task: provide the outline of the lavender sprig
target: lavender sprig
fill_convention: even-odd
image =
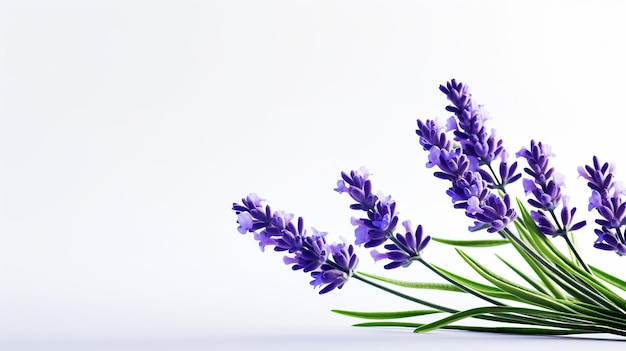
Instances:
[[[447,111],[454,113],[455,117],[451,117],[448,121],[448,129],[453,131],[456,140],[460,143],[464,154],[469,158],[471,170],[480,172],[484,179],[492,188],[496,188],[505,192],[505,186],[519,179],[521,175],[515,173],[517,167],[516,163],[508,165],[502,139],[496,139],[495,130],[487,130],[485,123],[487,119],[485,111],[482,105],[475,105],[467,85],[453,79],[444,85],[440,85],[439,89],[446,95],[451,104],[446,107]],[[499,177],[493,169],[492,162],[500,158]],[[490,172],[483,170],[480,166],[486,166]]]
[[[482,173],[472,170],[471,162],[460,147],[453,148],[443,128],[437,126],[435,122],[431,120],[422,121],[418,120],[416,133],[420,138],[420,144],[424,146],[424,149],[429,151],[427,166],[436,167],[440,170],[433,173],[436,177],[450,181],[452,185],[446,192],[451,198],[455,208],[464,208],[467,216],[476,220],[470,230],[486,229],[490,232],[499,232],[516,218],[516,214],[510,203],[509,195],[505,194],[503,199],[492,193],[488,183],[482,178]]]
[[[234,203],[232,208],[237,215],[238,231],[243,234],[249,232],[253,233],[262,251],[268,246],[274,246],[274,251],[286,251],[291,254],[284,257],[283,261],[293,269],[311,273],[313,279],[310,284],[316,287],[321,287],[320,294],[324,294],[336,288],[340,290],[356,268],[358,260],[352,245],[338,244],[327,244],[325,237],[326,233],[312,229],[313,234],[309,235],[305,229],[302,217],[298,217],[297,223],[292,223],[293,215],[280,211],[272,212],[269,205],[262,205],[263,200],[253,193],[243,199],[241,204]]]
[[[393,234],[398,222],[398,218],[395,212],[396,203],[389,196],[380,198],[376,195],[372,194],[371,187],[371,182],[368,178],[369,174],[365,168],[362,168],[360,172],[352,169],[351,173],[341,172],[342,179],[337,182],[337,186],[334,190],[340,193],[348,193],[356,203],[349,205],[351,209],[365,211],[368,217],[351,219],[352,224],[356,226],[355,233],[356,239],[355,244],[358,245],[364,244],[365,248],[370,248],[378,246],[384,243]]]
[[[528,203],[537,209],[530,212],[531,217],[544,235],[557,236],[563,237],[576,259],[585,270],[590,271],[567,234],[585,226],[585,220],[573,224],[573,218],[576,211],[575,207],[569,209],[567,197],[563,196],[561,188],[564,184],[562,177],[556,174],[554,168],[550,166],[549,159],[553,154],[550,147],[545,144],[531,140],[529,149],[522,147],[515,155],[526,159],[528,166],[523,169],[532,178],[523,178],[523,185],[526,195],[532,194],[534,198],[528,199]],[[555,213],[556,208],[561,205],[561,223]]]
[[[418,225],[417,229],[413,231],[411,226],[411,222],[407,220],[402,223],[406,232],[405,234],[396,233],[394,243],[383,245],[387,252],[380,252],[372,249],[371,254],[375,261],[386,259],[392,261],[384,266],[385,269],[392,269],[400,267],[408,267],[413,261],[418,259],[421,257],[421,253],[428,244],[430,240],[430,236],[424,236],[422,226]]]
[[[412,262],[417,261],[455,286],[462,290],[497,306],[505,305],[478,291],[471,288],[444,274],[422,258],[422,252],[430,241],[430,236],[423,237],[421,224],[413,234],[410,221],[404,221],[405,234],[397,233],[394,237],[393,232],[398,219],[395,215],[395,202],[390,197],[372,195],[369,173],[364,167],[359,171],[341,172],[342,179],[337,182],[337,186],[334,190],[340,193],[348,193],[357,203],[350,205],[351,209],[365,211],[369,218],[352,219],[352,223],[357,226],[355,232],[357,244],[365,243],[365,247],[372,247],[380,245],[388,240],[393,242],[383,246],[388,251],[382,252],[373,249],[371,254],[375,261],[386,259],[392,261],[383,268],[392,269],[400,267],[408,267]],[[508,197],[505,198],[505,206],[500,205],[499,198],[494,196],[494,200],[487,199],[485,206],[476,210],[479,214],[473,217],[490,223],[488,230],[500,230],[508,224],[508,220],[503,220],[502,216],[511,215],[511,210],[508,201]],[[439,138],[441,145],[447,145],[445,137]],[[432,153],[439,151],[439,146],[430,148]],[[427,121],[424,126],[435,125]],[[478,173],[468,173],[476,175],[479,179]],[[380,217],[385,219],[379,222]]]
[[[531,215],[537,224],[542,233],[546,235],[566,237],[568,232],[577,230],[585,226],[586,222],[584,221],[573,223],[573,217],[576,211],[576,207],[568,208],[567,198],[562,195],[562,187],[564,184],[562,178],[555,173],[555,169],[549,165],[549,158],[553,156],[551,149],[548,145],[532,140],[529,149],[524,147],[515,155],[527,160],[528,166],[523,170],[532,177],[523,179],[523,184],[524,190],[527,195],[531,194],[535,197],[527,200],[529,204],[538,209],[531,211]],[[559,205],[562,205],[561,214],[561,223],[557,217],[555,211]]]
[[[626,224],[626,204],[624,201],[623,196],[626,192],[622,184],[614,181],[614,164],[602,163],[594,156],[592,165],[580,166],[578,169],[579,175],[588,181],[588,185],[592,192],[589,202],[588,210],[591,211],[595,208],[601,218],[594,220],[602,228],[593,230],[598,237],[594,244],[594,247],[602,250],[613,251],[622,256],[626,255],[626,241],[621,227]]]
[[[398,217],[395,212],[396,202],[389,196],[379,196],[372,194],[372,187],[368,171],[362,167],[359,171],[341,172],[342,179],[337,182],[337,186],[334,190],[340,193],[347,193],[356,203],[350,205],[350,209],[366,212],[368,218],[358,218],[352,217],[351,223],[356,226],[355,233],[355,245],[363,244],[367,248],[378,247],[389,240],[393,242],[384,246],[386,253],[372,250],[371,254],[375,261],[385,259],[392,260],[389,264],[385,265],[385,269],[393,269],[399,267],[407,267],[415,260],[421,258],[421,253],[430,241],[430,236],[423,236],[421,224],[414,233],[409,220],[402,223],[406,231],[404,234],[398,233],[394,235],[394,231],[397,225]]]

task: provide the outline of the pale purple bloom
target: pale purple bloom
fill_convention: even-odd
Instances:
[[[440,137],[436,138],[432,136],[431,130],[426,127],[434,125],[428,121],[424,123],[418,121],[418,126],[423,129],[417,131],[422,145],[430,145],[429,152],[429,164],[438,167],[439,170],[434,172],[435,177],[451,181],[451,187],[445,192],[450,196],[455,208],[465,209],[467,216],[478,221],[469,229],[474,230],[487,228],[492,232],[501,230],[516,217],[516,213],[511,207],[509,202],[496,196],[492,197],[490,186],[482,177],[483,172],[472,171],[470,161],[461,148],[449,149],[442,149],[437,145],[430,144],[431,141],[441,141],[440,145],[449,145],[443,131],[439,129]],[[516,163],[512,167],[501,170],[507,179],[517,180],[520,175],[512,175],[515,170]],[[427,141],[423,135],[430,135]],[[492,209],[496,209],[501,212],[493,212]],[[490,204],[486,204],[489,198]]]
[[[555,176],[554,169],[549,164],[549,157],[553,156],[550,147],[542,143],[531,140],[530,149],[523,148],[515,154],[516,156],[526,159],[528,163],[528,167],[524,168],[525,172],[533,178],[531,179],[525,178],[523,181],[523,187],[526,194],[533,194],[534,198],[527,201],[534,207],[547,211],[553,210],[560,204],[561,198],[561,193],[562,179]]]
[[[623,240],[622,236],[620,235],[613,229],[603,227],[600,229],[595,229],[594,231],[598,237],[594,244],[594,247],[602,250],[609,251],[613,251],[619,255],[622,256],[626,255],[626,245]]]
[[[241,234],[245,234],[246,233],[252,228],[253,224],[253,219],[250,213],[248,212],[240,212],[238,216],[237,222],[239,223],[238,230]]]
[[[358,258],[354,252],[354,247],[351,245],[346,246],[343,242],[338,244],[329,245],[329,249],[332,254],[333,261],[327,261],[327,263],[322,264],[319,270],[311,273],[311,276],[315,279],[309,283],[315,287],[322,287],[319,294],[324,294],[336,288],[341,289],[352,273],[355,270],[358,263]]]
[[[356,240],[355,244],[359,245],[363,244],[367,248],[379,246],[384,243],[393,232],[398,222],[398,218],[395,213],[395,209],[396,205],[390,196],[381,195],[380,197],[372,193],[371,181],[368,178],[369,174],[363,167],[360,172],[353,170],[348,173],[344,172],[341,173],[344,189],[340,193],[348,193],[356,203],[350,205],[351,209],[358,210],[366,212],[366,217],[351,219],[352,224],[356,226],[355,231]]]
[[[423,123],[421,120],[417,120],[418,129],[416,129],[416,134],[420,137],[419,140],[420,144],[423,146],[424,150],[430,150],[434,146],[440,149],[451,149],[451,144],[443,130],[443,128],[437,124],[434,120],[427,120]]]
[[[487,231],[491,233],[499,231],[503,229],[516,218],[516,214],[513,208],[511,207],[509,195],[505,194],[503,199],[494,194],[490,194],[484,203],[480,206],[478,211],[471,215],[468,214],[469,217],[476,219],[474,226],[469,228],[472,230],[476,230],[486,227]]]
[[[266,246],[273,246],[275,251],[287,251],[290,255],[285,256],[283,260],[285,264],[290,265],[293,270],[301,270],[305,272],[310,272],[314,280],[311,285],[318,286],[324,285],[320,293],[325,293],[337,288],[341,288],[356,267],[358,259],[353,250],[352,246],[346,248],[344,244],[327,244],[325,237],[326,233],[311,228],[312,234],[308,234],[304,227],[303,217],[298,217],[296,223],[292,221],[294,215],[281,211],[272,211],[270,206],[262,204],[263,200],[259,199],[255,194],[251,194],[242,200],[241,204],[233,203],[233,209],[237,215],[238,230],[242,233],[251,232],[263,252]]]
[[[412,230],[410,221],[405,221],[402,223],[405,228],[406,234],[396,234],[394,243],[383,245],[387,252],[379,252],[376,250],[372,250],[371,254],[375,261],[386,259],[392,261],[384,266],[385,269],[393,269],[399,267],[407,267],[415,260],[420,258],[422,252],[428,244],[430,240],[430,236],[423,236],[421,224],[418,226],[415,232]]]
[[[516,214],[510,205],[510,200],[493,195],[491,189],[504,190],[505,185],[519,179],[522,174],[516,174],[517,163],[508,164],[502,140],[496,140],[494,130],[488,131],[484,125],[486,118],[484,109],[474,104],[467,87],[453,79],[445,85],[440,85],[440,90],[445,93],[452,104],[445,108],[456,115],[447,120],[447,129],[453,131],[456,141],[460,142],[460,147],[454,146],[447,138],[446,131],[432,120],[417,121],[418,128],[416,133],[423,148],[429,152],[427,167],[437,166],[439,170],[434,172],[435,177],[451,181],[451,186],[446,192],[451,198],[455,208],[465,209],[467,216],[476,220],[471,230],[476,230],[486,228],[491,232],[499,231],[516,218]],[[484,166],[493,172],[492,163],[495,159],[499,159],[499,180],[494,172],[493,174],[479,167]]]
[[[366,212],[367,218],[351,218],[351,222],[355,227],[355,245],[363,244],[367,248],[377,247],[390,240],[394,242],[383,246],[389,251],[382,253],[374,250],[370,253],[375,260],[386,259],[393,260],[384,267],[388,269],[409,265],[411,260],[419,257],[420,253],[428,244],[430,237],[423,238],[421,225],[413,234],[410,221],[402,222],[407,234],[393,234],[398,222],[398,218],[395,212],[396,202],[390,197],[380,193],[376,196],[372,195],[373,205],[359,203],[351,205],[350,208]],[[342,177],[346,183],[350,184],[346,193],[371,194],[371,180],[359,181],[364,178],[356,170],[349,173],[342,172]],[[359,201],[362,197],[356,197],[351,195],[353,199]]]
[[[595,232],[598,236],[596,241],[594,247],[604,250],[614,251],[620,255],[626,254],[626,241],[621,228],[626,224],[626,203],[623,198],[624,192],[623,186],[619,183],[614,181],[614,165],[607,163],[601,164],[597,157],[593,156],[593,165],[586,165],[578,168],[579,174],[588,181],[587,185],[592,189],[592,194],[589,200],[589,210],[595,209],[602,216],[594,221],[601,226],[600,230],[596,229]]]
[[[475,104],[467,86],[453,79],[444,85],[440,85],[439,89],[444,93],[452,104],[446,107],[447,111],[452,112],[455,116],[448,121],[448,128],[452,130],[456,141],[460,143],[463,153],[468,157],[470,169],[481,174],[490,187],[503,190],[506,185],[519,179],[521,175],[515,173],[517,167],[516,162],[510,165],[506,161],[506,152],[503,146],[503,141],[495,137],[495,130],[486,128],[485,123],[487,119],[485,110],[482,105]],[[500,159],[499,173],[501,179],[496,179],[488,172],[479,167],[483,166],[492,167],[492,161]]]
[[[444,85],[440,85],[439,89],[444,93],[452,104],[446,107],[446,110],[455,114],[458,122],[458,128],[454,131],[455,139],[460,142],[464,152],[470,159],[475,158],[478,165],[489,164],[504,152],[503,144],[502,140],[496,140],[494,130],[488,131],[484,124],[486,119],[483,107],[479,105],[475,105],[470,94],[467,86],[453,79]]]
[[[572,221],[577,208],[574,207],[569,210],[566,199],[562,194],[563,178],[549,164],[549,158],[554,156],[549,146],[545,144],[531,140],[529,149],[523,147],[516,154],[517,157],[521,157],[527,160],[528,166],[524,170],[532,178],[524,178],[522,182],[526,195],[532,194],[533,198],[528,199],[529,204],[538,209],[530,212],[531,216],[537,224],[538,227],[543,234],[553,236],[562,235],[566,235],[568,231],[573,231],[581,228],[587,223],[583,221],[573,224]],[[554,212],[559,205],[562,205],[561,214],[561,223],[559,223]]]

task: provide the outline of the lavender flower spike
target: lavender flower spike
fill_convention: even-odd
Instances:
[[[553,155],[549,146],[542,143],[531,140],[530,149],[522,148],[515,156],[527,159],[528,166],[524,169],[526,173],[532,177],[523,179],[523,186],[526,194],[531,194],[535,197],[528,200],[529,204],[538,209],[531,211],[531,216],[537,224],[543,234],[553,236],[562,235],[566,235],[568,231],[573,231],[581,228],[586,224],[585,220],[572,225],[573,218],[576,208],[569,209],[561,191],[563,184],[562,178],[554,172],[554,168],[550,167],[549,162],[549,158]],[[555,209],[562,204],[563,206],[561,212],[561,217],[562,223],[558,222],[557,218],[554,214]]]
[[[416,132],[420,137],[420,142],[429,153],[429,165],[438,167],[439,171],[434,172],[435,177],[451,181],[451,186],[446,192],[451,198],[455,208],[465,209],[467,216],[476,220],[473,226],[469,228],[473,231],[486,228],[490,232],[497,232],[515,219],[516,213],[511,207],[507,196],[503,199],[492,194],[488,184],[483,177],[485,172],[471,170],[471,163],[461,148],[451,148],[451,143],[447,141],[446,134],[431,121],[427,120],[425,123],[418,121],[419,128]],[[512,175],[517,164],[513,164],[509,169],[500,169],[504,179],[517,180],[519,175]],[[507,168],[505,163],[503,168]]]
[[[454,131],[455,140],[459,142],[464,154],[469,158],[471,171],[480,172],[483,178],[491,188],[496,188],[504,191],[506,185],[519,179],[521,175],[515,173],[517,167],[516,162],[510,165],[506,162],[507,156],[501,139],[496,139],[495,130],[488,130],[485,125],[487,118],[483,106],[475,104],[467,86],[453,79],[444,85],[440,85],[439,89],[444,93],[452,104],[447,106],[446,110],[455,114],[448,120],[448,129]],[[501,179],[498,179],[492,166],[492,161],[500,159],[499,174]],[[489,172],[479,167],[488,166]]]
[[[418,259],[421,257],[421,253],[428,244],[430,240],[430,236],[423,236],[421,224],[413,233],[410,221],[403,221],[403,225],[406,231],[405,235],[397,233],[395,237],[394,243],[385,245],[384,248],[388,250],[387,252],[379,252],[375,250],[371,250],[371,254],[375,261],[386,259],[393,261],[384,266],[385,269],[393,269],[399,267],[408,267],[413,261]]]
[[[464,153],[472,160],[476,160],[476,165],[489,164],[495,159],[504,151],[502,140],[496,140],[493,132],[489,133],[484,124],[486,118],[482,105],[475,105],[470,94],[467,86],[453,79],[444,85],[440,85],[439,89],[444,93],[452,104],[446,107],[446,110],[454,113],[458,121],[458,128],[454,131],[455,139],[461,143]]]
[[[318,292],[322,294],[326,293],[336,288],[341,289],[358,264],[358,258],[354,252],[354,248],[352,245],[346,246],[344,243],[331,245],[330,248],[334,262],[333,264],[327,263],[323,264],[320,270],[312,273],[311,276],[315,279],[309,283],[315,287],[325,286]]]
[[[607,163],[601,164],[595,155],[593,158],[593,165],[586,165],[578,168],[579,174],[588,181],[588,185],[592,192],[590,199],[589,208],[590,211],[595,208],[601,217],[594,222],[601,226],[601,230],[594,230],[598,237],[594,245],[598,249],[614,251],[621,256],[626,254],[626,241],[621,227],[626,224],[626,204],[623,198],[625,192],[624,188],[621,184],[614,181],[614,166]]]
[[[373,194],[371,188],[371,181],[367,178],[369,175],[363,167],[360,172],[353,170],[349,173],[341,172],[342,180],[338,180],[338,186],[335,190],[341,193],[347,193],[357,202],[349,206],[352,209],[366,212],[367,217],[359,218],[352,218],[351,223],[356,226],[355,233],[356,239],[355,244],[359,245],[363,244],[367,248],[379,246],[385,242],[393,233],[398,222],[398,218],[395,212],[396,203],[390,197],[378,196]]]
[[[336,288],[340,289],[351,275],[356,267],[358,260],[351,245],[347,247],[343,244],[327,244],[324,232],[319,232],[313,228],[310,236],[305,229],[302,217],[298,217],[297,222],[292,222],[293,215],[280,211],[272,212],[270,206],[262,204],[262,200],[254,193],[243,199],[241,204],[233,203],[233,209],[237,215],[238,229],[241,233],[252,232],[262,251],[267,246],[274,246],[274,251],[285,251],[292,255],[285,256],[283,260],[285,264],[291,265],[292,269],[310,273],[314,280],[310,283],[316,287],[322,287],[320,294],[326,293]]]

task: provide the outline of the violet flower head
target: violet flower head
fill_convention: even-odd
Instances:
[[[371,182],[368,180],[369,174],[366,168],[362,167],[359,171],[353,170],[349,173],[343,172],[341,173],[342,179],[337,181],[337,186],[334,190],[340,193],[348,193],[357,203],[350,206],[353,209],[367,211],[373,208],[376,204],[377,198],[371,191]]]
[[[251,193],[248,197],[242,199],[241,204],[233,203],[233,209],[237,215],[238,229],[241,233],[252,232],[262,251],[268,246],[274,246],[274,251],[287,252],[292,255],[285,256],[283,260],[285,264],[290,265],[292,269],[310,273],[315,280],[314,286],[325,285],[320,293],[325,293],[337,288],[341,288],[351,275],[357,264],[358,260],[351,246],[347,248],[342,244],[327,244],[324,233],[311,228],[312,234],[308,234],[304,227],[304,220],[300,216],[294,224],[293,215],[280,211],[273,212],[269,205],[262,205],[263,200]]]
[[[526,194],[532,194],[534,198],[527,199],[529,204],[538,209],[530,212],[531,216],[536,223],[543,234],[552,236],[567,235],[567,232],[577,230],[585,226],[586,222],[584,221],[573,223],[573,217],[576,211],[575,207],[569,209],[566,199],[562,194],[561,188],[563,184],[562,178],[556,174],[554,168],[549,166],[549,158],[554,156],[549,146],[545,144],[531,140],[529,149],[523,148],[515,154],[517,157],[521,157],[527,160],[528,166],[523,170],[532,177],[523,179],[523,186]],[[560,224],[554,212],[559,205],[562,205],[561,214],[561,222]]]
[[[607,163],[601,164],[595,156],[593,158],[593,167],[590,165],[578,168],[579,175],[588,180],[588,185],[592,190],[592,194],[589,200],[589,210],[596,209],[603,218],[596,220],[597,224],[613,228],[618,228],[626,223],[625,213],[626,211],[626,205],[623,200],[625,190],[621,183],[614,182],[614,166]]]
[[[367,179],[368,174],[363,167],[360,172],[354,170],[349,173],[341,172],[342,180],[338,180],[338,186],[335,190],[341,193],[347,193],[357,202],[349,206],[352,209],[366,212],[366,217],[358,218],[352,218],[351,223],[356,226],[355,233],[356,239],[355,244],[359,245],[363,244],[368,248],[378,246],[382,244],[391,236],[397,225],[398,218],[395,212],[396,203],[392,200],[390,196],[385,197],[372,194],[370,179]]]
[[[493,194],[488,184],[483,178],[481,173],[470,170],[468,161],[464,154],[460,153],[462,149],[458,148],[450,152],[443,150],[439,153],[439,160],[433,163],[438,164],[440,171],[433,173],[436,177],[451,181],[451,187],[445,192],[450,196],[455,208],[461,208],[465,210],[467,216],[476,220],[474,226],[470,227],[470,230],[475,230],[487,228],[489,232],[496,232],[504,228],[509,223],[515,219],[516,213],[510,205],[510,201],[501,198]]]
[[[392,261],[384,266],[385,269],[393,269],[399,267],[408,267],[413,261],[418,259],[421,257],[421,253],[428,244],[430,240],[430,236],[424,236],[421,224],[413,233],[410,221],[405,221],[402,223],[406,232],[405,234],[396,233],[394,243],[385,245],[386,252],[379,252],[376,250],[372,250],[371,254],[375,261],[385,259]]]
[[[477,165],[489,164],[501,154],[504,150],[502,140],[496,140],[494,131],[488,131],[484,124],[486,117],[482,106],[474,104],[472,97],[467,86],[453,79],[444,85],[440,85],[439,89],[446,95],[451,104],[445,108],[448,111],[454,113],[458,121],[458,128],[454,131],[455,139],[460,142],[464,152],[470,159],[475,159]]]
[[[334,244],[329,246],[334,262],[322,264],[319,270],[316,271],[310,274],[314,279],[309,283],[315,287],[321,287],[319,294],[324,294],[335,289],[341,289],[345,283],[355,270],[358,263],[358,258],[354,252],[354,247],[351,245],[346,246],[343,242],[339,244]]]
[[[519,179],[521,175],[516,173],[517,162],[509,165],[502,140],[496,138],[495,129],[488,130],[485,125],[486,113],[482,105],[477,105],[473,102],[472,97],[467,86],[453,79],[444,85],[440,85],[439,89],[446,95],[451,104],[446,107],[447,111],[454,113],[448,122],[448,129],[453,130],[455,140],[459,142],[464,153],[470,161],[470,169],[480,173],[491,188],[499,189],[503,191],[506,185]],[[499,170],[499,180],[491,164],[497,159],[500,161]],[[483,170],[480,166],[487,166],[490,172]]]
[[[526,194],[532,193],[535,198],[528,200],[529,204],[537,208],[547,211],[554,210],[559,204],[561,200],[561,191],[562,181],[555,176],[554,169],[549,166],[549,157],[553,156],[550,147],[540,142],[537,143],[531,139],[530,149],[523,148],[515,154],[517,157],[521,157],[527,160],[528,166],[524,170],[532,179],[527,178],[523,180],[523,186]]]
[[[622,234],[619,233],[612,229],[605,227],[600,228],[602,229],[595,229],[594,231],[598,237],[594,243],[595,248],[607,251],[613,251],[620,256],[626,256],[626,245],[624,242]]]
[[[485,228],[491,233],[497,232],[503,229],[516,218],[516,211],[511,207],[509,195],[505,194],[503,198],[491,193],[484,202],[484,203],[476,205],[476,212],[472,214],[468,214],[468,216],[476,220],[473,227],[468,228],[473,231]]]
[[[451,149],[451,143],[444,132],[442,127],[437,124],[434,120],[427,120],[424,122],[418,119],[417,124],[416,134],[420,137],[419,139],[420,145],[422,145],[424,149],[428,151],[434,146],[440,149]]]
[[[594,247],[604,250],[613,251],[620,255],[626,254],[625,246],[626,242],[622,229],[626,222],[626,204],[623,198],[625,191],[623,186],[619,183],[614,181],[614,166],[607,163],[601,164],[597,157],[593,156],[593,165],[586,165],[578,168],[579,175],[587,180],[587,184],[592,191],[589,201],[589,211],[595,208],[601,217],[594,221],[601,226],[601,230],[594,230],[598,237],[594,245]]]

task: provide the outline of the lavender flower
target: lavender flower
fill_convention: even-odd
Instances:
[[[584,221],[572,224],[573,217],[576,211],[575,207],[570,210],[567,205],[566,198],[562,196],[561,188],[563,185],[563,179],[555,173],[553,168],[549,166],[549,159],[553,154],[550,147],[542,143],[531,140],[530,149],[522,148],[515,156],[527,159],[528,167],[524,168],[525,172],[533,178],[531,179],[527,178],[523,179],[523,186],[526,194],[531,194],[535,197],[528,200],[529,204],[538,209],[531,211],[531,216],[536,223],[543,234],[553,236],[562,235],[566,235],[568,231],[573,231],[581,228],[587,223]],[[563,206],[561,212],[561,219],[562,223],[559,223],[554,211],[561,203]],[[549,213],[552,217],[547,217]]]
[[[348,278],[356,268],[358,262],[358,258],[354,252],[354,248],[351,244],[347,247],[343,244],[330,245],[330,249],[334,260],[334,264],[330,264],[328,263],[322,264],[321,269],[310,274],[315,279],[309,283],[315,287],[325,286],[320,290],[320,294],[324,294],[336,288],[341,289],[347,280],[346,273],[348,271]]]
[[[505,194],[503,198],[491,193],[484,202],[476,205],[476,213],[467,216],[476,219],[474,226],[469,228],[472,231],[486,228],[489,233],[497,232],[503,229],[516,218],[516,211],[511,207],[509,195]]]
[[[423,146],[424,150],[430,150],[434,145],[440,149],[451,150],[451,143],[447,140],[446,136],[442,131],[442,127],[438,125],[435,121],[431,120],[427,120],[423,123],[421,120],[417,120],[418,130],[417,128],[416,133],[420,138],[420,144]]]
[[[516,168],[516,163],[509,165],[506,161],[506,153],[501,139],[496,139],[494,129],[488,131],[485,125],[486,114],[482,105],[475,105],[467,86],[453,79],[445,85],[440,85],[439,89],[444,93],[452,104],[446,107],[447,111],[454,113],[456,117],[451,117],[448,122],[448,129],[453,131],[456,140],[460,143],[464,154],[469,158],[471,171],[480,172],[484,179],[490,186],[504,191],[505,185],[520,179],[521,174],[515,174]],[[492,162],[497,159],[501,159],[499,169],[500,179],[497,179],[492,167]],[[492,174],[479,168],[484,165],[488,167]]]
[[[594,245],[598,249],[613,251],[620,255],[626,254],[626,243],[621,227],[626,224],[626,204],[623,199],[625,192],[624,188],[621,184],[614,181],[614,166],[607,163],[601,164],[595,155],[593,158],[593,165],[586,165],[578,168],[579,175],[588,181],[588,185],[592,190],[592,194],[589,200],[589,211],[595,208],[602,218],[596,219],[595,222],[602,227],[600,230],[594,230],[598,237]]]
[[[379,252],[376,250],[372,250],[371,254],[375,261],[386,259],[393,261],[384,266],[385,269],[393,269],[399,267],[408,267],[413,261],[418,259],[421,257],[421,253],[428,244],[430,240],[430,236],[423,237],[421,224],[413,233],[410,221],[403,221],[403,225],[406,231],[405,235],[397,233],[395,237],[394,243],[385,245],[384,248],[388,250],[387,252]]]
[[[336,191],[340,193],[348,193],[356,203],[349,206],[351,209],[360,210],[366,212],[367,218],[352,218],[351,223],[357,227],[355,230],[356,239],[355,244],[359,245],[363,244],[367,248],[379,246],[385,242],[393,233],[398,222],[398,218],[395,213],[396,204],[390,197],[378,196],[371,193],[371,182],[368,178],[369,174],[365,168],[361,168],[360,172],[353,170],[349,173],[341,172],[342,180],[338,181]]]
[[[380,246],[389,240],[394,242],[383,246],[389,251],[382,253],[372,249],[371,255],[376,261],[389,258],[392,262],[386,265],[386,270],[402,266],[406,267],[414,260],[418,259],[422,251],[430,240],[429,236],[424,238],[422,234],[422,227],[418,226],[417,230],[413,234],[410,221],[402,222],[407,234],[398,234],[392,236],[398,221],[398,217],[395,213],[396,202],[392,200],[391,196],[373,195],[371,191],[371,182],[368,178],[369,174],[364,167],[359,171],[341,172],[342,180],[338,180],[336,191],[349,194],[356,203],[351,205],[350,208],[366,212],[368,218],[352,218],[351,223],[356,226],[355,233],[356,238],[355,244],[359,245],[363,244],[367,248]],[[433,153],[435,148],[432,148]]]
[[[343,244],[327,244],[324,232],[320,232],[312,228],[313,234],[309,235],[304,228],[303,218],[298,216],[297,223],[292,222],[293,215],[280,211],[272,212],[269,205],[262,206],[263,200],[253,193],[243,199],[241,204],[233,203],[233,209],[237,215],[238,231],[243,234],[252,232],[262,251],[268,246],[274,246],[274,251],[286,251],[293,256],[286,255],[283,260],[285,264],[290,265],[293,270],[301,270],[305,272],[310,272],[314,280],[310,283],[315,287],[322,287],[320,294],[326,293],[336,288],[340,289],[351,275],[357,264],[358,260],[351,245],[347,247]]]
[[[447,111],[454,113],[458,120],[458,128],[454,129],[455,140],[460,142],[464,152],[471,160],[474,159],[477,165],[489,164],[503,152],[502,140],[496,140],[493,131],[489,134],[484,124],[486,118],[482,105],[476,106],[473,102],[472,97],[467,86],[453,79],[445,85],[440,85],[439,89],[444,93],[452,104],[446,107]]]
[[[433,172],[436,177],[451,181],[451,186],[446,192],[451,198],[455,208],[465,209],[467,216],[476,220],[470,230],[476,230],[486,228],[490,232],[497,232],[515,219],[517,213],[511,208],[508,194],[501,198],[492,194],[489,185],[483,178],[482,172],[472,170],[470,161],[461,148],[453,148],[442,128],[437,128],[435,123],[429,120],[422,122],[418,120],[418,129],[416,133],[420,138],[420,144],[425,146],[424,148],[429,151],[429,165],[438,167],[439,171]],[[518,180],[518,176],[510,175],[515,171],[516,163],[511,167],[500,172],[506,174],[508,179]],[[439,136],[434,135],[438,132]]]

